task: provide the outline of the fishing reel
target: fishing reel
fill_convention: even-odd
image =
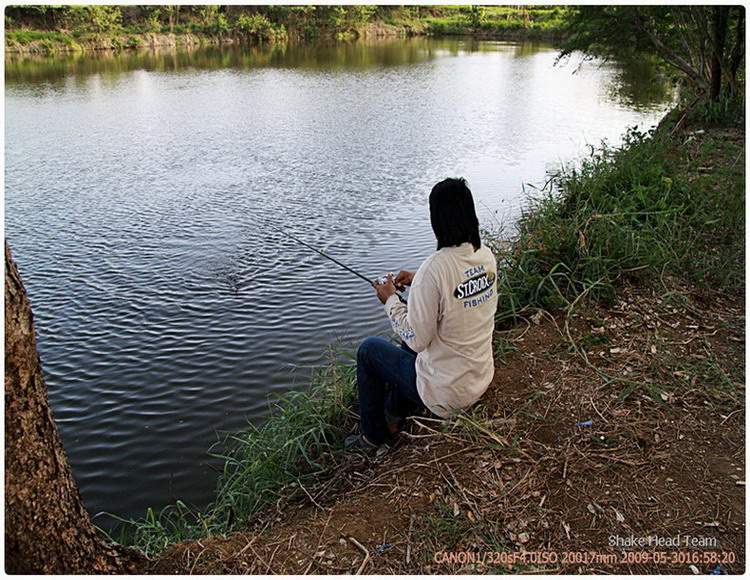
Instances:
[[[384,275],[386,276],[382,276],[375,279],[375,284],[380,285],[387,283],[388,279],[388,275]],[[390,271],[389,275],[393,278],[394,278],[394,273]]]
[[[375,279],[374,282],[375,284],[380,285],[387,283],[388,279],[388,275],[382,276]],[[397,290],[396,295],[401,303],[406,304],[407,301]],[[395,274],[392,272],[390,272],[389,275],[393,280],[395,278]]]

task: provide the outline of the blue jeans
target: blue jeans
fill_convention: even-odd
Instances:
[[[370,442],[379,445],[385,442],[390,435],[385,416],[386,410],[392,417],[405,418],[423,405],[416,388],[416,353],[402,342],[401,348],[381,338],[369,337],[362,342],[357,353],[357,379],[361,424],[361,431]]]

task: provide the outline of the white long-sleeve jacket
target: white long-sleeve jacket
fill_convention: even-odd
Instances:
[[[459,246],[443,248],[428,257],[415,274],[409,294],[408,306],[400,301],[397,296],[392,296],[385,302],[385,311],[395,332],[416,352],[417,389],[423,402],[436,415],[445,418],[474,404],[488,388],[494,373],[492,341],[497,300],[496,289],[497,264],[492,252],[483,245],[477,252],[469,242]]]

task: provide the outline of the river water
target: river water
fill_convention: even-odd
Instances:
[[[642,71],[577,59],[555,67],[556,50],[546,45],[419,39],[371,43],[325,44],[119,55],[95,58],[6,61],[5,229],[32,303],[53,412],[88,511],[136,517],[179,499],[200,504],[211,502],[218,462],[206,454],[220,431],[235,431],[266,413],[268,395],[302,387],[329,343],[341,343],[353,350],[362,338],[389,328],[379,304],[367,284],[279,233],[279,226],[372,277],[403,268],[415,269],[434,248],[426,204],[431,185],[448,176],[465,176],[473,190],[483,227],[511,232],[531,185],[542,185],[548,171],[576,159],[604,138],[616,144],[627,126],[651,127],[663,114],[670,91]],[[107,515],[94,520],[104,528],[113,522]]]

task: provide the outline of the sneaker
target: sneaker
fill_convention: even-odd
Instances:
[[[379,445],[375,445],[366,441],[362,434],[357,434],[355,435],[350,435],[345,438],[343,443],[345,451],[358,451],[356,450],[375,451],[379,449]]]

